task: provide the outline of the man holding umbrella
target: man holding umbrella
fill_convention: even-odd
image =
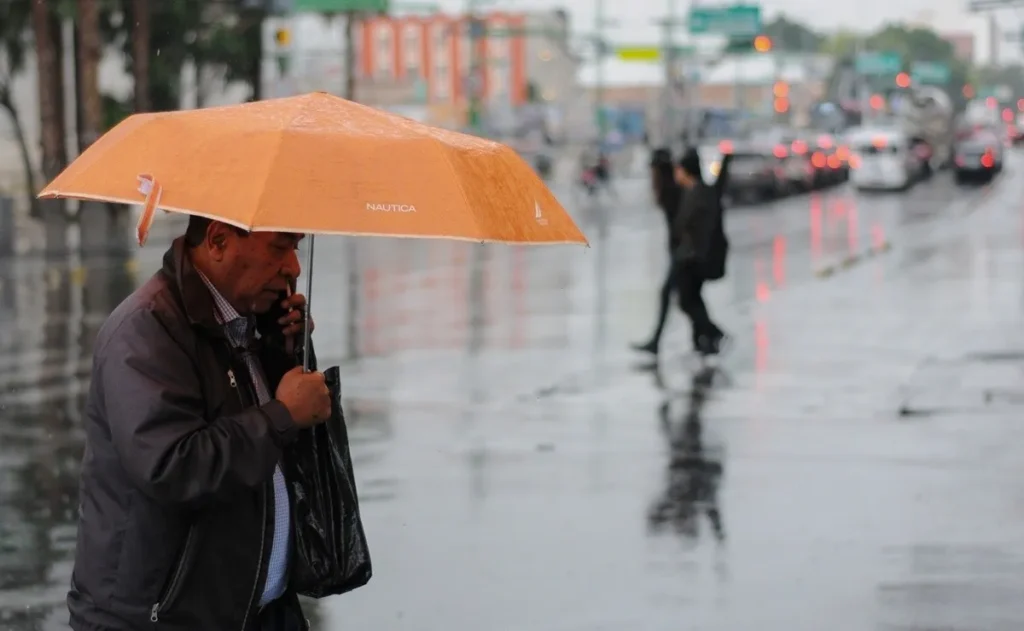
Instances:
[[[86,448],[82,471],[78,542],[69,600],[72,630],[131,630],[149,627],[168,630],[237,629],[244,631],[302,631],[307,626],[288,578],[291,528],[288,491],[280,465],[283,451],[300,430],[328,420],[332,407],[322,373],[304,373],[294,360],[295,336],[303,333],[304,296],[288,293],[300,272],[296,250],[302,235],[279,232],[247,232],[217,221],[192,216],[186,235],[176,240],[164,258],[164,267],[116,308],[98,333],[90,393],[84,416]]]

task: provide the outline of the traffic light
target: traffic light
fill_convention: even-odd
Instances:
[[[753,39],[753,47],[756,52],[763,53],[770,51],[772,48],[772,41],[767,35],[759,35]]]
[[[875,110],[883,110],[885,103],[884,99],[880,94],[875,94],[870,97],[869,102],[870,107]]]
[[[789,86],[785,81],[779,81],[774,84],[773,89],[773,95],[777,98],[784,98],[788,97],[789,93]]]
[[[283,28],[277,28],[274,33],[274,41],[278,47],[286,47],[290,44],[291,38],[290,30]]]
[[[774,108],[775,112],[781,114],[786,113],[789,109],[789,100],[784,97],[778,97],[774,99]]]
[[[902,72],[896,75],[896,85],[901,88],[906,88],[910,87],[911,81],[910,77],[906,72]]]

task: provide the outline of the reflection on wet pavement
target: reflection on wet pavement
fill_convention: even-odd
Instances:
[[[314,304],[320,352],[343,366],[354,455],[376,575],[365,589],[308,607],[316,629],[666,630],[679,628],[820,630],[823,619],[840,629],[995,631],[1024,628],[1024,539],[1014,527],[1024,514],[1020,415],[1024,338],[1021,334],[1022,184],[1008,176],[989,188],[960,190],[942,176],[903,195],[861,195],[842,189],[731,211],[727,219],[732,247],[728,278],[708,287],[710,308],[737,340],[720,367],[701,371],[685,353],[689,331],[673,311],[658,379],[638,370],[626,344],[648,330],[666,257],[661,215],[650,207],[645,181],[622,182],[619,204],[578,204],[572,209],[591,239],[592,249],[524,249],[435,242],[329,240],[317,252]],[[82,441],[78,418],[89,374],[91,341],[106,314],[160,259],[156,243],[132,261],[15,261],[0,272],[0,630],[39,631],[63,627]]]

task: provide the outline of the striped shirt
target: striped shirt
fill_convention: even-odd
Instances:
[[[290,511],[287,487],[280,463],[275,468],[273,478],[274,500],[274,524],[272,544],[264,591],[259,602],[260,608],[284,595],[287,584],[289,542],[291,534]],[[214,299],[216,317],[233,347],[241,351],[260,405],[270,402],[272,398],[258,357],[248,350],[248,345],[257,335],[254,318],[241,316],[204,275],[199,273]]]

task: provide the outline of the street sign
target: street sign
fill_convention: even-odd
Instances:
[[[652,46],[634,45],[632,46],[617,46],[614,50],[614,54],[618,59],[629,62],[647,62],[656,61],[663,58],[664,54],[664,48],[659,46]],[[677,59],[689,57],[696,53],[696,49],[692,46],[674,46],[671,50],[670,59]]]
[[[661,51],[659,47],[617,47],[615,50],[615,55],[619,60],[634,62],[645,62],[656,61],[661,58]]]
[[[730,5],[714,7],[697,6],[690,9],[688,23],[690,33],[695,35],[704,34],[724,35],[731,37],[752,37],[761,32],[761,8],[757,5]]]
[[[999,101],[1003,102],[1011,100],[1013,97],[1013,89],[1008,85],[1003,84],[1001,85],[990,85],[980,87],[977,91],[977,97],[983,99],[993,97]]]
[[[916,84],[945,85],[951,80],[951,71],[947,64],[940,62],[914,62],[911,67],[911,79]]]
[[[362,12],[382,13],[388,11],[390,0],[291,0],[295,11],[300,12],[335,13]]]
[[[899,55],[895,53],[883,52],[868,52],[858,54],[855,60],[855,68],[858,74],[865,75],[874,76],[897,75],[902,69],[902,61]]]

